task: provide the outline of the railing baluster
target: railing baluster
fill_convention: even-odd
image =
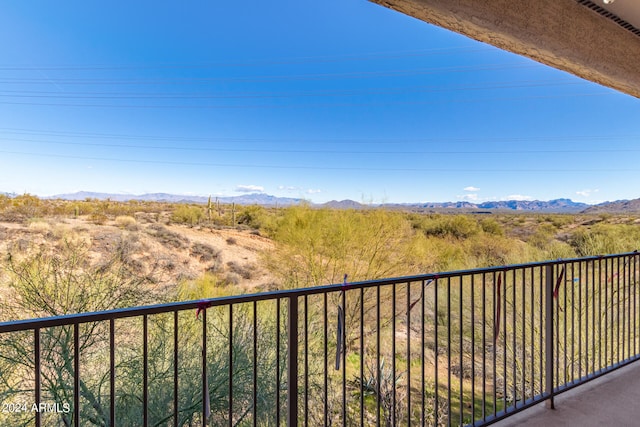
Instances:
[[[596,334],[596,292],[595,288],[596,284],[595,277],[595,261],[591,261],[591,277],[590,286],[586,289],[591,290],[592,309],[591,312],[592,319],[591,324],[592,335],[591,333],[591,350],[592,356],[590,373],[593,374],[596,370],[596,361],[597,357],[596,352],[596,344],[595,340]]]
[[[452,422],[451,399],[452,390],[451,367],[451,278],[447,277],[447,323],[447,407],[448,405],[447,414],[447,422],[450,426]]]
[[[234,396],[233,391],[234,366],[233,353],[233,342],[234,338],[233,327],[233,304],[229,304],[229,327],[228,336],[229,334],[228,343],[228,374],[229,378],[228,385],[228,423],[229,427],[233,427],[233,400]]]
[[[281,403],[280,398],[281,374],[280,370],[281,356],[280,346],[281,324],[281,305],[280,298],[276,298],[276,409],[276,426],[280,427],[280,417]],[[325,344],[326,342],[326,293],[325,296]],[[326,354],[326,343],[325,346],[325,364],[327,359]],[[325,383],[325,391],[326,389],[326,381]]]
[[[145,427],[148,426],[148,316],[143,314],[143,386],[143,397],[142,401],[143,405],[143,424]]]
[[[603,354],[603,339],[605,336],[602,329],[602,320],[603,314],[606,314],[606,310],[603,309],[602,302],[602,263],[600,258],[598,261],[598,322],[598,370],[601,370],[603,367],[602,362]],[[594,272],[594,280],[595,278],[595,270]],[[606,339],[605,341],[604,341],[606,346]]]
[[[381,399],[380,401],[381,391],[380,385],[381,379],[381,364],[380,347],[381,343],[380,328],[381,323],[380,319],[381,315],[380,310],[380,288],[378,285],[376,288],[376,374],[376,426],[380,427],[381,423],[380,415],[381,409]]]
[[[342,416],[343,426],[347,426],[347,411],[346,368],[346,331],[347,327],[346,320],[346,294],[347,292],[343,290],[341,293],[341,302],[343,310],[342,318],[343,320],[341,347],[337,351],[341,352],[340,353],[342,369]]]
[[[115,356],[115,319],[111,318],[109,321],[109,340],[110,346],[109,353],[109,359],[110,371],[109,378],[110,400],[109,423],[110,427],[115,427],[116,408],[115,393],[115,379],[116,375]]]
[[[531,280],[530,289],[530,311],[531,339],[531,398],[533,399],[536,394],[536,384],[535,380],[537,377],[541,379],[541,375],[536,377],[535,372],[535,313],[534,309],[535,305],[535,268],[530,268],[530,282]]]
[[[471,306],[470,304],[471,311],[470,316],[471,338],[471,408],[471,418],[472,422],[476,419],[475,414],[475,402],[476,398],[475,391],[476,380],[475,361],[475,349],[476,345],[475,336],[476,331],[475,322],[475,275],[472,274],[470,278],[470,294]]]
[[[497,414],[497,378],[497,350],[496,346],[498,338],[497,333],[497,328],[494,326],[492,335],[493,341],[492,349],[493,363],[492,390],[493,388],[493,416],[495,417]],[[499,317],[497,310],[498,303],[497,294],[497,285],[496,274],[494,270],[492,280],[492,305],[493,310],[492,323],[493,325],[496,325],[496,321]]]
[[[545,392],[547,396],[547,408],[554,409],[554,333],[554,313],[553,304],[554,268],[553,264],[546,265],[546,275],[545,290],[544,294],[545,298],[545,379]]]
[[[438,278],[436,277],[434,281],[434,366],[435,388],[434,410],[435,418],[434,425],[439,425],[439,380],[438,367],[439,369],[439,332],[438,323],[439,325],[438,316]]]
[[[324,341],[323,339],[324,347],[324,358],[323,381],[324,381],[323,388],[324,412],[324,425],[327,426],[329,425],[329,418],[328,385],[328,311],[327,313],[328,307],[327,293],[323,293],[323,323]]]
[[[539,326],[538,331],[539,339],[539,352],[538,357],[539,363],[540,393],[544,395],[546,388],[546,381],[544,384],[542,379],[545,372],[545,334],[544,332],[546,327],[544,314],[545,298],[544,270],[542,266],[538,268],[539,281],[538,279],[538,288]]]
[[[482,275],[482,417],[483,421],[487,419],[486,408],[487,403],[486,398],[487,394],[486,385],[487,378],[486,377],[486,355],[487,351],[486,330],[486,314],[486,273],[483,272]]]
[[[625,294],[623,285],[621,291],[621,258],[617,257],[616,260],[616,270],[617,268],[616,277],[617,299],[617,341],[616,345],[617,351],[617,358],[618,362],[624,361],[623,342],[625,324],[624,313],[624,298]]]
[[[306,294],[303,299],[304,303],[304,373],[304,409],[303,413],[304,417],[304,423],[305,427],[308,426],[309,417],[309,363],[308,354],[309,350],[308,329],[308,297]]]
[[[252,423],[254,427],[257,427],[258,411],[257,382],[258,384],[258,337],[257,339],[258,322],[257,301],[253,301],[253,368],[252,377],[253,381],[252,388],[253,412]],[[306,295],[305,298],[306,301]]]
[[[392,312],[391,316],[392,324],[392,330],[391,328],[392,336],[391,340],[392,350],[391,354],[392,370],[392,381],[393,385],[392,398],[392,411],[391,415],[392,425],[396,425],[396,386],[395,388],[396,380],[396,283],[392,283]]]
[[[364,324],[365,320],[364,315],[364,306],[365,302],[364,297],[364,288],[360,288],[360,349],[359,353],[360,359],[360,394],[359,398],[360,410],[360,425],[364,427],[364,413],[365,409],[364,404],[364,372],[365,356],[364,347],[365,343],[364,338]]]
[[[517,407],[518,399],[518,384],[517,380],[516,363],[516,353],[517,349],[516,340],[516,334],[517,328],[516,317],[517,313],[516,306],[516,272],[515,268],[512,272],[512,305],[511,303],[512,311],[512,352],[511,352],[513,376],[513,402],[514,407]],[[505,333],[506,331],[506,325],[505,323]]]
[[[411,347],[411,315],[410,317],[411,291],[410,293],[411,282],[407,282],[406,287],[406,317],[407,339],[406,345],[407,375],[407,423],[410,424],[412,419],[411,416]]]
[[[425,280],[421,280],[421,285],[422,292],[421,303],[421,375],[421,425],[426,425],[426,387],[425,372],[426,368],[425,351],[426,342],[425,337],[425,301],[426,297],[425,284]]]
[[[522,404],[526,404],[527,398],[527,392],[526,388],[527,380],[527,368],[526,359],[527,361],[526,353],[527,349],[526,340],[526,312],[527,314],[526,305],[526,277],[527,269],[523,269],[521,277],[521,284],[522,304],[521,311],[522,333],[522,352],[521,356],[522,360],[522,392],[521,396],[522,400]],[[514,350],[515,353],[515,347]]]
[[[173,331],[174,335],[173,340],[173,410],[173,423],[174,427],[178,427],[179,423],[179,386],[178,382],[179,380],[179,372],[178,368],[179,364],[179,352],[178,348],[179,344],[178,337],[179,337],[178,330],[178,311],[176,310],[173,317]]]
[[[584,318],[587,322],[587,326],[585,329],[585,354],[589,355],[589,329],[588,325],[589,317],[589,310],[588,297],[583,303],[582,296],[582,276],[581,265],[578,263],[578,277],[575,276],[575,263],[571,263],[571,330],[574,331],[574,325],[577,309],[578,313],[578,378],[582,378],[582,324],[583,322],[582,307],[584,303],[585,313]],[[573,333],[571,340],[571,356],[573,360],[571,364],[571,382],[576,381],[576,376],[575,359],[576,355],[575,350],[575,333]],[[578,284],[578,306],[576,309],[575,290],[576,281]]]
[[[503,308],[502,313],[503,318],[502,323],[503,327],[503,411],[507,411],[507,396],[508,392],[507,389],[508,381],[507,358],[507,289],[507,272],[505,271],[501,273],[503,278],[502,305]]]
[[[287,327],[288,339],[287,362],[287,427],[297,427],[298,423],[298,296],[290,296],[288,299],[288,308]]]
[[[569,309],[567,305],[567,287],[563,282],[560,286],[562,290],[563,298],[562,304],[563,310],[561,311],[563,314],[563,329],[562,333],[563,339],[563,346],[562,350],[563,354],[563,369],[562,376],[557,375],[558,386],[566,384],[567,380],[568,363],[567,354],[568,343],[567,322],[567,318],[569,313]],[[565,275],[561,278],[566,282],[566,278],[570,275],[565,264],[563,267]],[[558,345],[558,354],[560,354],[560,349]],[[560,297],[558,295],[558,302],[560,301]],[[559,330],[556,332],[559,334]]]
[[[631,287],[630,262],[630,258],[625,260],[623,268],[624,272],[626,295],[625,301],[627,310],[626,315],[627,328],[626,329],[627,335],[625,340],[626,344],[626,355],[625,359],[628,359],[632,357],[630,345],[631,339]]]
[[[202,318],[202,357],[201,361],[202,377],[201,379],[202,383],[202,422],[203,426],[207,424],[207,418],[209,415],[209,408],[210,402],[207,401],[208,394],[207,351],[207,311],[206,309],[201,312]]]
[[[73,325],[74,356],[74,424],[76,427],[80,426],[80,362],[79,333],[79,323],[75,322]]]
[[[637,271],[638,267],[637,263],[638,257],[633,255],[631,259],[633,267],[632,270],[631,281],[633,284],[633,334],[633,355],[636,356],[638,355],[638,349],[637,344],[638,340],[637,333],[637,315],[636,311],[637,307],[637,280],[638,282]]]
[[[602,369],[609,365],[609,319],[611,314],[611,310],[609,306],[609,301],[608,292],[609,294],[608,278],[609,270],[608,265],[608,261],[606,258],[604,261],[604,270],[603,277],[601,277],[601,284],[603,287],[603,304],[602,311],[604,320],[603,333],[604,340],[603,345],[603,349],[604,353],[603,358],[603,363],[600,368]]]
[[[35,379],[34,377],[35,404],[39,409],[41,401],[41,352],[40,345],[41,347],[40,337],[40,328],[34,328],[34,369]],[[35,423],[36,427],[41,427],[41,415],[39,410],[35,412]]]
[[[458,308],[459,312],[459,370],[460,379],[459,384],[460,389],[459,394],[459,425],[464,425],[464,389],[463,385],[464,373],[464,359],[463,338],[464,326],[463,319],[464,321],[463,310],[463,277],[458,277],[459,285],[458,289],[459,293],[458,297],[459,299],[459,304]]]

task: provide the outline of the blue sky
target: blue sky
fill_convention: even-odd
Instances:
[[[367,202],[398,202],[566,198],[589,203],[639,197],[640,103],[636,99],[364,1],[347,0],[263,2],[159,1],[115,2],[46,1],[4,2],[0,19],[0,192],[30,193],[44,196],[83,190],[135,194],[154,192],[232,196],[252,191],[319,201],[348,199]]]

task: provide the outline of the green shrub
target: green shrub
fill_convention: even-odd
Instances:
[[[449,216],[443,216],[425,224],[424,229],[425,234],[440,237],[447,237],[447,236],[459,239],[465,239],[480,233],[481,229],[476,220],[464,215],[453,215]]]
[[[502,227],[495,219],[491,218],[486,218],[488,219],[484,219],[480,222],[480,226],[484,232],[490,234],[498,236],[502,236],[505,234]]]
[[[265,208],[257,205],[253,205],[244,207],[237,216],[237,224],[245,225],[254,229],[258,229],[262,228],[265,224],[266,219],[268,214]]]
[[[201,206],[183,205],[179,205],[173,212],[171,216],[171,221],[179,223],[194,225],[198,224],[202,220],[204,216],[204,210]]]
[[[589,229],[581,229],[573,233],[569,239],[569,243],[575,250],[579,256],[588,256],[627,252],[637,250],[640,245],[640,227],[633,225],[620,224],[616,225],[610,224],[598,224]]]

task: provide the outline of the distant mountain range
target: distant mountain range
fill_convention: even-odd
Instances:
[[[584,210],[584,213],[621,213],[640,212],[640,197],[639,199],[627,200],[622,200],[611,202],[607,202],[592,206]]]
[[[465,201],[455,202],[433,203],[428,203],[405,205],[397,205],[400,206],[407,206],[426,209],[456,209],[488,211],[520,211],[543,212],[574,213],[578,213],[591,206],[584,203],[574,202],[569,199],[555,199],[548,201],[511,200],[503,201],[495,201],[479,203],[473,203]]]
[[[75,193],[54,195],[46,198],[50,199],[79,200],[92,199],[122,201],[136,200],[145,201],[176,203],[208,203],[208,197],[203,196],[179,195],[164,193],[152,193],[137,195],[101,193],[81,191]],[[256,204],[266,206],[286,206],[300,204],[304,199],[277,197],[261,193],[255,193],[246,195],[227,197],[218,197],[212,196],[213,203],[217,200],[221,203],[234,203],[242,205],[251,205]]]
[[[315,204],[301,198],[278,197],[262,193],[254,193],[238,196],[218,197],[212,196],[212,201],[226,204],[235,203],[241,205],[288,206],[308,203],[314,206],[338,209],[365,209],[373,207],[382,207],[392,209],[430,210],[458,210],[466,212],[479,213],[502,211],[520,211],[556,213],[640,213],[640,199],[606,202],[596,205],[590,205],[563,198],[547,201],[531,200],[513,200],[472,203],[467,201],[447,202],[401,203],[369,204],[364,204],[352,200],[332,201],[320,204]],[[43,198],[46,199],[80,200],[91,199],[121,201],[135,200],[174,203],[207,203],[209,197],[203,196],[181,195],[165,193],[151,193],[139,195],[104,193],[81,191],[76,193],[60,194]],[[18,196],[17,194],[0,192],[0,194],[12,197]]]
[[[516,211],[568,213],[629,212],[640,212],[640,199],[608,202],[593,206],[562,198],[548,201],[513,200],[476,203],[465,201],[437,203],[433,202],[421,203],[394,203],[371,205],[363,204],[352,200],[332,201],[321,204],[311,204],[315,206],[339,209],[365,209],[373,206],[402,209],[418,209],[480,211]],[[46,198],[51,199],[80,200],[93,199],[120,201],[136,200],[175,203],[207,203],[208,197],[162,193],[156,193],[137,195],[102,193],[81,191],[75,193],[54,195]],[[240,205],[289,206],[304,203],[305,199],[295,198],[278,197],[262,193],[254,193],[239,196],[221,197],[212,197],[213,201],[217,200],[221,203],[235,203]]]

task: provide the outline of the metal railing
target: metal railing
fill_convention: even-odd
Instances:
[[[308,288],[13,322],[0,323],[0,394],[3,406],[0,418],[1,425],[151,425],[155,426],[236,425],[488,425],[545,400],[552,406],[554,396],[638,359],[640,316],[638,292],[640,254],[634,253],[489,268]]]

